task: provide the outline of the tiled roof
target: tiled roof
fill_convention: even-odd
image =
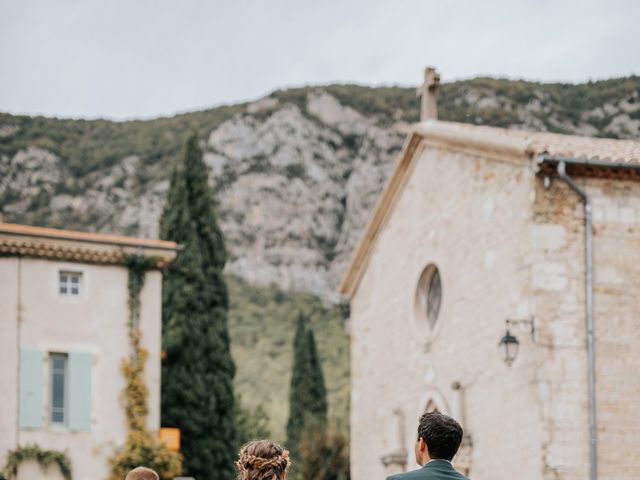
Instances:
[[[50,228],[0,222],[0,233],[14,234],[18,235],[33,236],[70,240],[76,240],[86,242],[119,245],[147,247],[176,250],[178,245],[174,242],[161,240],[132,237],[98,233],[92,233],[69,230],[56,229]]]
[[[104,234],[99,234],[4,223],[0,223],[0,256],[16,256],[85,263],[118,265],[126,263],[128,256],[139,255],[154,259],[157,268],[161,268],[169,264],[175,257],[179,248],[175,242]]]
[[[495,143],[501,139],[521,141],[530,153],[535,155],[546,153],[556,156],[561,156],[620,163],[640,164],[640,141],[598,138],[541,132],[533,132],[451,122],[437,121],[428,121],[419,124],[416,128],[419,132],[424,125],[427,136],[431,126],[441,129],[446,129],[450,134],[459,133],[462,137],[471,134],[494,139]]]

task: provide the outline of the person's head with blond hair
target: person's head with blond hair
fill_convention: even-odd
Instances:
[[[129,472],[125,478],[125,480],[159,480],[158,474],[153,470],[149,468],[140,466],[140,467],[135,468]]]
[[[238,461],[236,463],[239,473],[240,480],[285,480],[290,465],[289,452],[278,444],[269,440],[258,440],[247,443],[240,449]]]

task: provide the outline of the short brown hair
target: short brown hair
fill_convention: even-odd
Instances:
[[[277,443],[269,440],[256,440],[248,443],[242,447],[239,453],[239,458],[236,464],[238,468],[241,480],[282,480],[290,465],[289,452]]]
[[[129,472],[125,478],[125,480],[159,480],[158,474],[153,470],[149,468],[140,466],[135,468]]]
[[[418,433],[419,438],[423,439],[427,446],[430,458],[433,459],[442,459],[451,461],[457,452],[463,436],[463,429],[457,421],[448,416],[438,412],[429,412],[422,415],[419,422]]]

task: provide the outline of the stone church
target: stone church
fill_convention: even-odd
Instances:
[[[568,480],[631,480],[640,478],[640,305],[640,142],[529,132],[437,121],[436,98],[439,76],[427,68],[423,87],[421,120],[410,132],[341,283],[341,293],[350,300],[352,347],[351,446],[352,479],[366,480],[416,468],[413,451],[419,414],[435,409],[458,418],[465,430],[465,438],[454,464],[474,480],[493,480],[515,475],[521,480],[557,479]]]

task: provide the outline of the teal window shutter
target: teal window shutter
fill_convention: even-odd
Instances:
[[[43,356],[42,352],[34,349],[22,348],[20,354],[20,371],[19,386],[20,390],[19,397],[19,424],[20,428],[42,428],[43,424],[43,388],[44,384],[43,365]]]
[[[70,352],[68,358],[68,367],[69,371],[68,388],[69,399],[68,410],[68,429],[75,431],[91,431],[91,383],[92,355],[88,353]]]

